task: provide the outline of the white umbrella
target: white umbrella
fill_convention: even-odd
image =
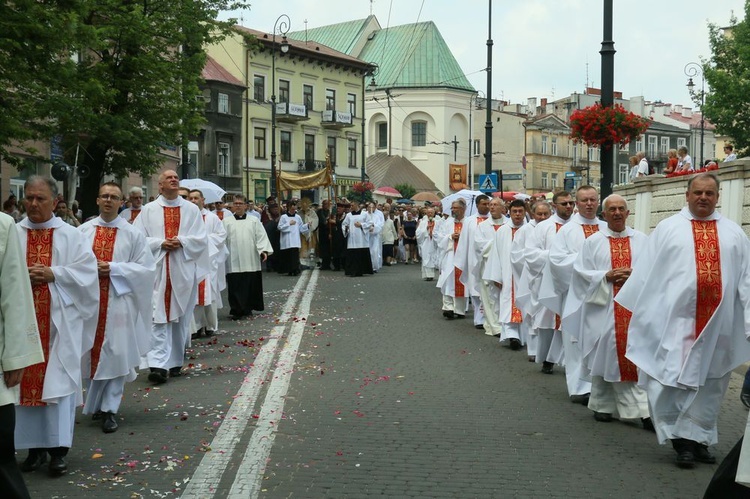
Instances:
[[[180,186],[190,189],[196,189],[201,191],[207,204],[213,203],[221,201],[226,192],[216,184],[212,182],[200,179],[185,179],[180,181]]]
[[[475,201],[477,196],[485,194],[480,191],[475,191],[467,189],[463,189],[447,196],[441,200],[443,213],[450,213],[451,204],[458,199],[463,199],[466,203],[466,210],[465,215],[468,216],[472,214],[475,209]]]
[[[524,201],[531,198],[531,196],[527,194],[523,193],[517,193],[512,197],[515,199],[522,200]]]

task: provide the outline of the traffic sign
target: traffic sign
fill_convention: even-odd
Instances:
[[[484,193],[489,193],[498,191],[498,178],[496,173],[489,174],[479,174],[479,190]]]
[[[576,177],[576,172],[572,171],[566,171],[565,174],[565,178],[572,178]]]

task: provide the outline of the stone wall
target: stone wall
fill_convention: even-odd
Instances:
[[[661,174],[638,178],[634,183],[616,186],[613,192],[626,198],[630,210],[629,225],[648,234],[653,230],[660,221],[678,212],[685,204],[685,193],[689,177],[666,178]],[[721,182],[719,201],[717,208],[723,215],[741,225],[746,233],[750,237],[750,157],[723,164],[717,172]]]

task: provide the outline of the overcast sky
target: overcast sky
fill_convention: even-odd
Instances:
[[[601,86],[600,51],[602,38],[602,0],[496,0],[493,4],[492,20],[493,58],[493,98],[524,104],[529,97],[557,99],[584,90],[586,83],[597,87]],[[641,95],[650,100],[689,105],[684,66],[710,56],[707,24],[728,25],[732,12],[741,20],[744,16],[744,0],[614,0],[615,90],[622,92],[625,98]],[[488,36],[488,0],[330,0],[255,0],[249,11],[230,13],[234,17],[243,17],[242,25],[270,33],[279,14],[290,15],[293,31],[315,27],[367,17],[371,8],[383,28],[421,21],[434,21],[469,80],[477,90],[486,91],[486,43]]]

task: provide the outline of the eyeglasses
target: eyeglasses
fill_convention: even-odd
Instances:
[[[557,202],[556,204],[563,206],[571,206],[575,205],[575,201],[567,201],[565,202]]]
[[[188,199],[188,195],[182,195],[179,197],[182,197],[184,199]]]
[[[133,195],[129,196],[133,199],[143,199],[143,196],[131,196]]]
[[[105,195],[107,194],[98,196],[100,199],[107,201],[106,200],[118,201],[122,198],[116,195]]]

